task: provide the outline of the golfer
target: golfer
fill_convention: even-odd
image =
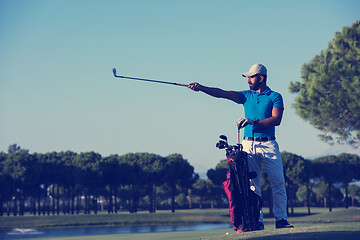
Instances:
[[[282,96],[278,93],[271,90],[267,85],[267,70],[265,66],[261,64],[255,64],[250,68],[249,72],[243,73],[242,76],[247,78],[250,90],[240,91],[227,91],[217,88],[208,87],[195,83],[190,83],[187,87],[195,91],[200,91],[214,97],[227,99],[239,104],[243,104],[245,112],[245,118],[240,118],[237,122],[239,128],[244,128],[244,139],[242,142],[243,148],[249,155],[249,170],[257,172],[257,177],[251,180],[251,185],[254,186],[256,193],[261,196],[261,161],[262,161],[270,180],[273,195],[274,211],[276,222],[276,228],[290,228],[294,227],[287,222],[287,198],[281,157],[278,144],[275,139],[275,126],[279,126],[283,117],[284,106]],[[257,230],[264,230],[263,219],[263,212],[261,211]]]

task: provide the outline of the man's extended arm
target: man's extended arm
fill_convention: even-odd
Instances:
[[[190,83],[188,86],[188,88],[193,90],[196,91],[200,91],[205,93],[213,97],[227,99],[233,101],[237,103],[240,103],[240,98],[237,92],[233,91],[227,91],[217,88],[207,87],[202,85],[198,83]]]

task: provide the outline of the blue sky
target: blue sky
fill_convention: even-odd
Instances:
[[[268,85],[274,90],[281,93],[285,101],[285,110],[282,125],[276,129],[276,136],[282,151],[288,151],[308,158],[344,152],[360,153],[346,146],[329,146],[318,139],[319,131],[299,118],[292,107],[295,96],[287,90],[291,81],[300,81],[301,66],[327,47],[336,32],[359,19],[360,1],[352,0],[252,1],[176,0],[143,0],[123,1],[59,0],[41,1],[0,0],[0,151],[6,152],[9,145],[15,143],[31,152],[72,151],[78,152],[95,151],[105,156],[133,152],[149,152],[166,156],[173,153],[181,153],[195,168],[196,173],[215,167],[220,160],[225,158],[224,152],[214,148],[220,134],[226,134],[232,143],[237,142],[236,120],[244,115],[242,106],[225,100],[211,98],[202,93],[197,93],[182,87],[124,80],[114,78],[111,71],[114,66],[121,75],[147,78],[184,83],[197,81],[205,85],[231,90],[248,89],[246,79],[240,76],[255,63],[263,63],[268,69]]]

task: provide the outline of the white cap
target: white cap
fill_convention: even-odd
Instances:
[[[250,77],[256,75],[256,74],[267,75],[267,70],[265,66],[261,64],[255,64],[250,68],[249,72],[243,73],[242,76],[245,77]]]

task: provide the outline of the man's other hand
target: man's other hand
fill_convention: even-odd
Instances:
[[[238,128],[239,129],[243,128],[248,125],[254,125],[254,121],[248,118],[240,118],[237,120],[237,124]]]

